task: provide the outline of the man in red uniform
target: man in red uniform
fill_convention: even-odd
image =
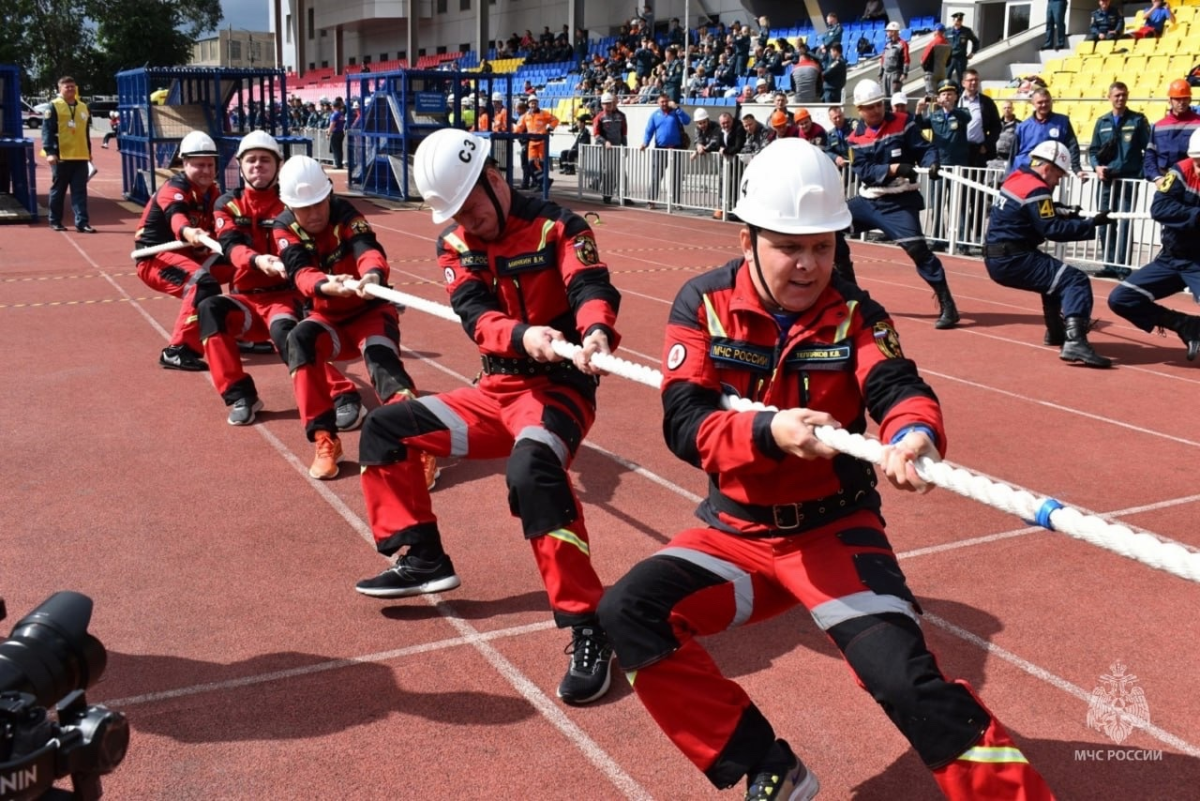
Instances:
[[[303,298],[296,290],[276,253],[272,225],[284,211],[277,180],[283,153],[275,138],[262,131],[252,131],[240,141],[237,156],[244,186],[227,193],[217,200],[214,210],[215,229],[227,261],[235,268],[230,294],[222,295],[211,275],[199,278],[197,310],[201,337],[215,385],[230,410],[227,423],[237,426],[250,425],[262,406],[252,377],[244,371],[237,340],[260,341],[271,339],[286,365],[287,361],[287,336],[302,316]],[[355,429],[365,416],[356,386],[327,361],[325,367],[336,407],[336,422],[338,431]]]
[[[216,184],[217,147],[211,137],[200,131],[193,131],[183,138],[179,149],[184,169],[162,185],[145,206],[135,237],[135,247],[139,249],[179,240],[193,245],[192,249],[164,252],[138,260],[136,267],[139,278],[149,287],[183,300],[168,346],[161,353],[159,363],[163,368],[190,371],[203,371],[209,369],[202,359],[198,320],[194,306],[196,277],[204,264],[218,284],[229,281],[229,269],[217,264],[220,255],[210,253],[200,242],[201,235],[211,235],[213,227],[213,209],[220,192]]]
[[[515,193],[487,158],[488,141],[448,128],[430,135],[419,147],[414,162],[415,181],[437,224],[454,220],[438,239],[437,252],[455,311],[482,354],[483,374],[477,385],[372,412],[365,421],[360,447],[363,491],[378,551],[389,556],[408,546],[393,566],[357,585],[358,592],[377,597],[398,597],[451,590],[461,584],[443,547],[429,495],[415,486],[420,467],[411,448],[464,458],[508,458],[506,475],[511,513],[519,517],[545,585],[557,625],[572,628],[572,659],[557,694],[567,703],[583,704],[601,697],[610,685],[611,648],[595,616],[603,588],[591,564],[588,531],[567,471],[594,420],[598,371],[590,362],[593,353],[607,354],[618,342],[615,324],[620,298],[599,255],[592,231],[581,217],[548,201]],[[567,340],[583,347],[572,361],[555,354],[551,342]]]
[[[336,414],[325,363],[362,355],[379,399],[385,404],[414,398],[414,386],[399,357],[399,315],[395,306],[366,292],[369,285],[385,285],[390,271],[385,254],[367,220],[347,201],[332,194],[332,183],[319,163],[307,156],[293,156],[280,171],[280,197],[287,209],[274,222],[274,236],[286,273],[304,297],[311,300],[312,312],[289,332],[285,349],[301,419],[317,451],[308,475],[318,479],[335,479],[343,452],[337,433]],[[425,482],[420,486],[431,486],[437,475],[432,459],[418,460],[418,482],[424,465]],[[350,278],[361,282],[356,290],[345,285]]]
[[[604,595],[599,614],[635,692],[664,732],[718,788],[726,788],[747,777],[746,799],[808,801],[820,785],[738,684],[724,677],[697,638],[804,606],[841,651],[852,670],[928,766],[945,795],[953,799],[1050,799],[1050,792],[1002,727],[965,684],[942,676],[917,624],[920,612],[885,534],[873,466],[829,447],[815,436],[814,426],[842,426],[861,434],[868,414],[880,424],[883,474],[898,490],[925,491],[913,460],[945,452],[946,436],[938,400],[903,353],[889,314],[857,286],[833,274],[836,233],[851,224],[838,171],[822,152],[800,139],[773,142],[746,167],[735,212],[746,225],[739,234],[743,256],[686,284],[673,304],[664,345],[664,432],[672,452],[710,475],[709,492],[697,513],[706,525],[677,534],[668,547],[635,566]],[[720,399],[726,394],[777,406],[778,410],[725,411]]]

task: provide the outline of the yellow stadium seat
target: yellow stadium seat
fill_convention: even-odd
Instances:
[[[1144,64],[1145,59],[1135,56],[1127,58],[1123,55],[1112,55],[1104,58],[1101,69],[1105,72],[1119,72],[1128,69],[1129,71],[1140,69]]]
[[[1153,53],[1157,47],[1158,40],[1152,37],[1146,37],[1131,42],[1132,48],[1132,52],[1137,54],[1148,55]]]
[[[1078,71],[1073,69],[1069,70],[1064,67],[1064,63],[1065,59],[1059,59],[1050,59],[1045,62],[1044,71],[1049,73],[1067,71],[1073,72]]]
[[[1115,41],[1111,40],[1101,40],[1091,43],[1093,46],[1092,52],[1097,55],[1107,55],[1111,54],[1115,47]],[[1087,51],[1086,42],[1080,46],[1085,54]]]
[[[1078,72],[1082,71],[1083,59],[1078,56],[1073,56],[1063,60],[1062,71]]]

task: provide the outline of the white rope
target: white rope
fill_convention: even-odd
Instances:
[[[1058,531],[1187,580],[1200,582],[1200,554],[1175,543],[1166,542],[1147,532],[1139,532],[1066,506],[1054,499],[1034,494],[922,455],[913,465],[923,480],[1048,529]],[[820,441],[839,451],[878,465],[882,460],[883,445],[880,441],[829,426],[815,426],[813,432]],[[611,374],[658,389],[662,382],[662,373],[656,369],[606,354],[595,354],[591,362]],[[458,315],[444,305],[369,283],[367,293],[454,322],[460,322]],[[722,396],[722,407],[736,411],[775,411],[779,409],[740,398]],[[559,355],[569,360],[583,348],[569,342],[555,341],[552,348]],[[358,282],[351,279],[344,284],[351,289],[357,288]]]
[[[939,171],[941,177],[995,197],[1001,194],[998,190],[960,175],[952,169]],[[1148,220],[1153,218],[1149,215],[1130,212],[1108,212],[1109,219],[1118,220],[1126,219],[1131,220]],[[1082,217],[1093,217],[1099,212],[1081,212]],[[916,172],[928,174],[928,168],[917,167]]]
[[[181,240],[176,240],[170,242],[138,249],[131,252],[131,259],[136,260],[158,254],[192,247],[191,243]],[[200,242],[215,254],[222,254],[223,250],[218,242],[205,234],[201,234],[199,238]]]

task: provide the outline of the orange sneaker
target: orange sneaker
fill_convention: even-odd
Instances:
[[[317,431],[315,435],[316,453],[314,460],[309,470],[309,475],[316,479],[327,480],[335,478],[339,472],[338,461],[343,457],[343,449],[339,438],[335,435],[325,431]]]
[[[419,453],[424,472],[424,475],[428,491],[433,489],[440,474],[440,470],[437,466],[436,457],[427,452],[421,451]]]

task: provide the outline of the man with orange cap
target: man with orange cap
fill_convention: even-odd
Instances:
[[[1185,79],[1176,79],[1171,82],[1168,88],[1169,110],[1165,117],[1153,126],[1150,144],[1146,148],[1144,159],[1144,177],[1158,186],[1165,177],[1170,167],[1187,157],[1187,145],[1192,132],[1200,123],[1200,116],[1191,109],[1191,87]]]
[[[794,121],[798,128],[798,135],[822,150],[826,148],[828,141],[828,134],[822,126],[812,120],[810,112],[804,107],[795,112]]]

